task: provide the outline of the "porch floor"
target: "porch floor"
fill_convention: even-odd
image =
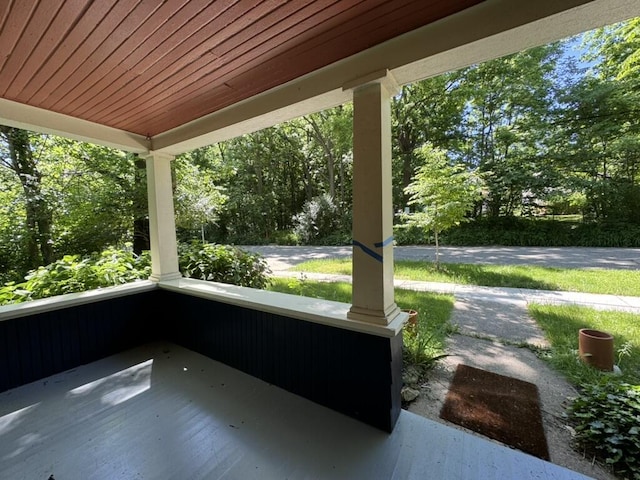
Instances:
[[[393,433],[388,434],[174,344],[155,342],[0,394],[0,479],[56,480],[97,479],[239,479],[368,479],[586,479],[581,474],[403,410]]]

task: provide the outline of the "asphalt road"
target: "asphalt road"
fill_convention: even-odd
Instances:
[[[570,247],[566,248],[548,247],[447,247],[439,248],[439,258],[441,263],[467,263],[507,265],[531,265],[568,268],[598,268],[636,270],[640,270],[640,248],[594,248]],[[264,256],[273,271],[284,270],[309,259],[332,258],[350,258],[352,253],[352,246],[335,247],[295,246],[282,246],[268,245],[266,246],[241,246],[241,248],[259,253]],[[394,251],[394,259],[435,261],[435,246],[395,246]]]

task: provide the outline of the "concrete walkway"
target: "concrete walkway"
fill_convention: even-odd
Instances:
[[[503,287],[487,287],[435,282],[422,282],[406,280],[395,280],[394,284],[398,288],[429,292],[452,294],[460,301],[470,302],[495,303],[505,306],[524,307],[530,303],[553,304],[568,304],[581,305],[602,310],[617,310],[640,314],[640,297],[583,293],[577,292],[554,291]],[[348,275],[334,275],[284,270],[276,270],[272,272],[274,276],[293,278],[299,278],[303,276],[309,280],[324,281],[339,281],[351,283],[352,278]]]
[[[509,265],[530,265],[567,268],[598,268],[632,270],[640,270],[640,248],[592,248],[572,247],[568,248],[516,247],[439,247],[439,260],[444,263],[459,263]],[[640,297],[512,288],[485,287],[444,283],[396,280],[395,285],[400,288],[452,294],[460,301],[489,302],[524,307],[530,303],[561,304],[576,304],[598,309],[610,309],[640,313]],[[351,258],[352,247],[294,246],[241,246],[242,249],[259,253],[266,259],[275,276],[297,277],[302,274],[288,269],[307,260],[334,258]],[[435,256],[435,246],[401,246],[394,248],[394,260],[434,261]],[[323,274],[305,273],[306,278],[317,280],[351,282],[351,276],[332,276]]]

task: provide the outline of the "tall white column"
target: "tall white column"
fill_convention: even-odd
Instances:
[[[172,186],[171,163],[173,156],[150,151],[146,159],[148,199],[151,259],[152,263],[152,269],[150,280],[157,281],[163,281],[181,278],[179,269]]]
[[[354,117],[353,122],[353,244],[352,305],[347,317],[353,319],[378,324],[387,325],[402,313],[395,303],[393,277],[393,221],[391,153],[391,114],[390,99],[395,86],[390,76],[386,75],[353,88]]]

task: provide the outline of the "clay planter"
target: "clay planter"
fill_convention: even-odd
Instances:
[[[415,328],[417,325],[418,317],[418,313],[416,310],[410,309],[406,309],[408,310],[402,310],[410,315],[407,321],[407,325],[411,328]]]
[[[596,368],[603,371],[613,371],[614,361],[613,336],[606,332],[590,329],[579,329],[579,355],[583,362]]]

